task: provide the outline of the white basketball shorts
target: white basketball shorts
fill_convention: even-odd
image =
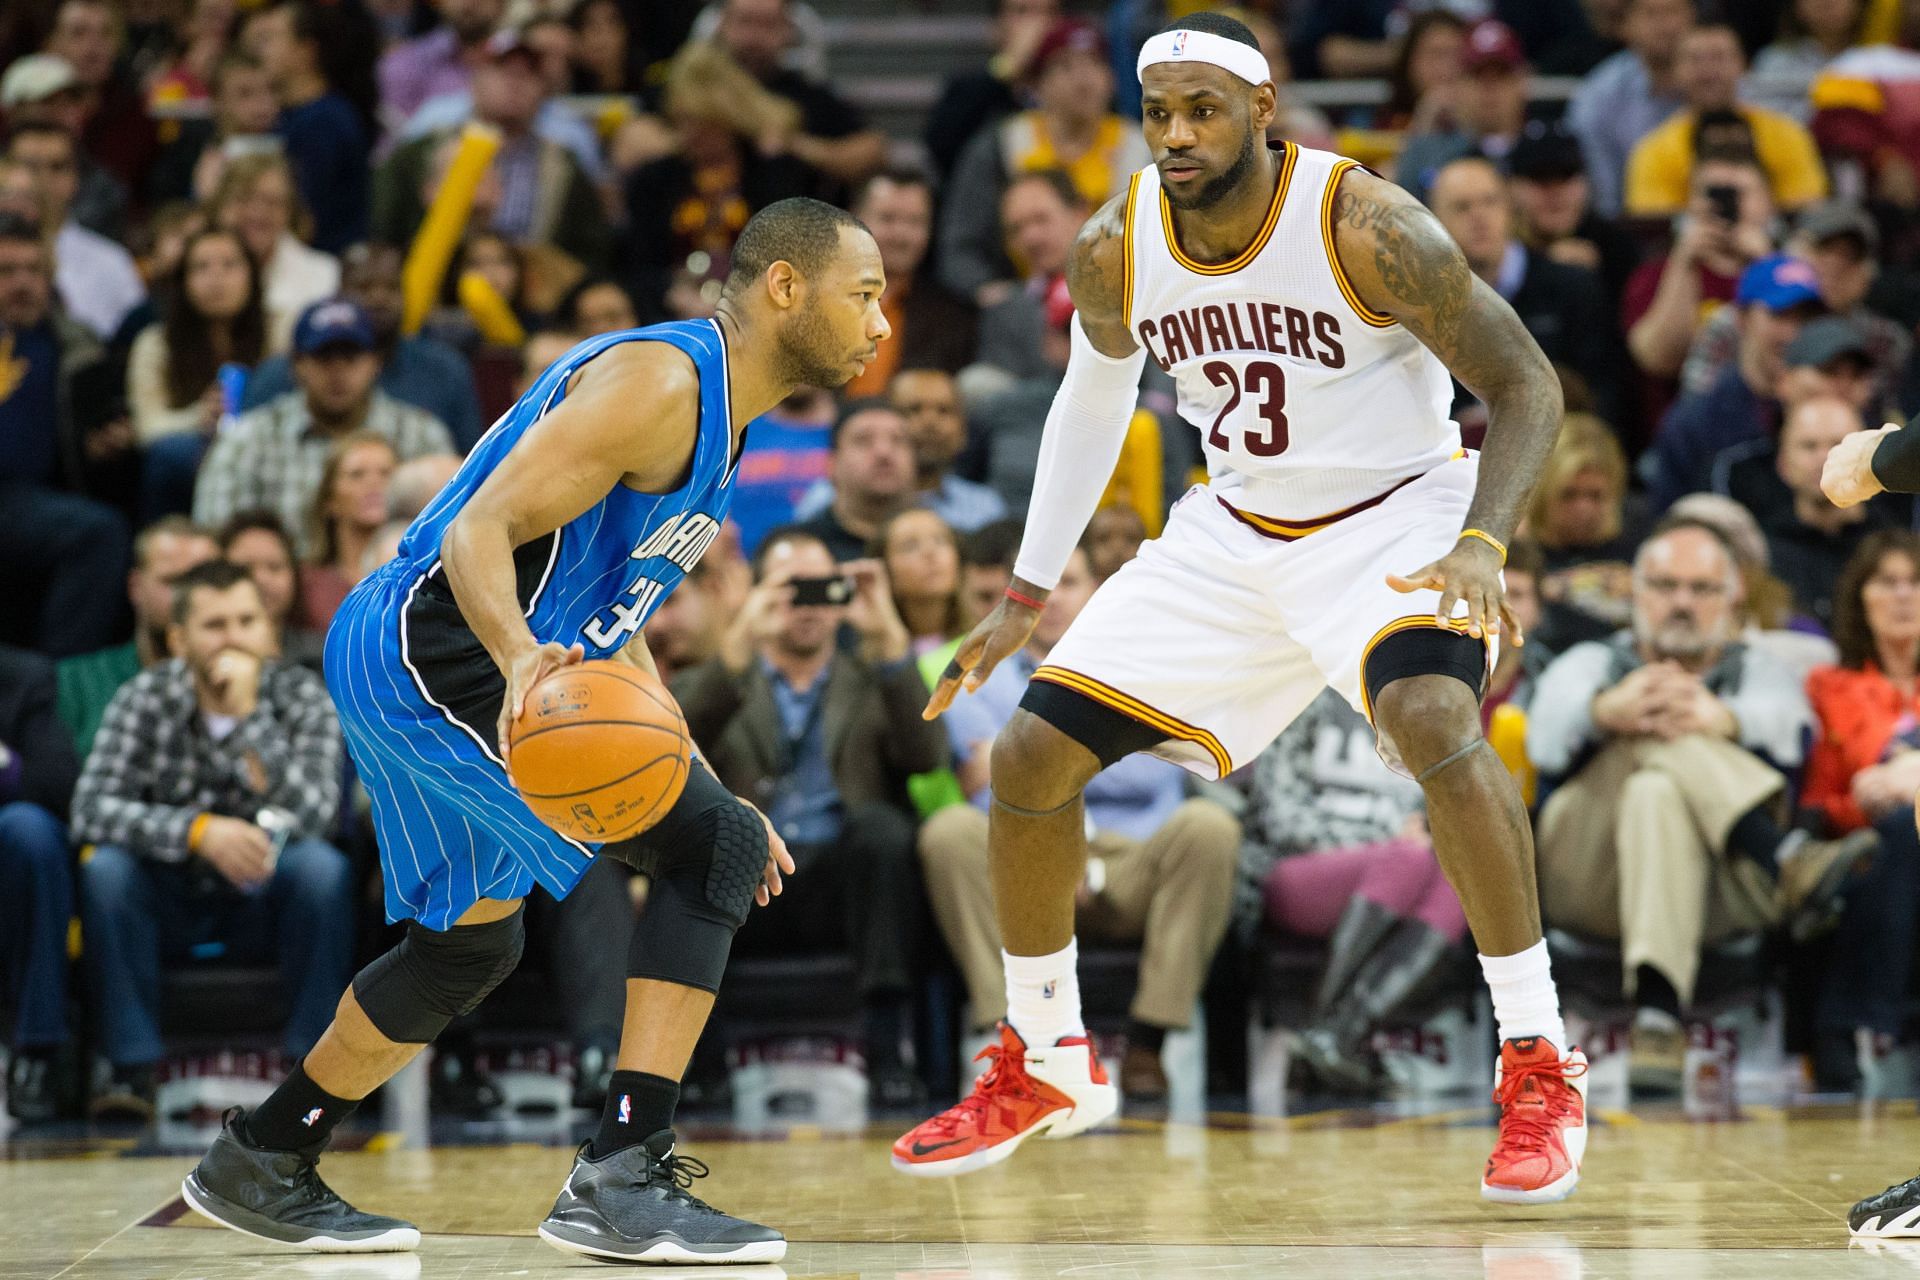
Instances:
[[[1439,592],[1398,593],[1386,584],[1388,574],[1407,575],[1450,552],[1459,538],[1476,482],[1477,456],[1457,457],[1363,506],[1309,523],[1291,525],[1236,510],[1210,488],[1198,485],[1176,503],[1164,532],[1100,587],[1033,677],[1077,692],[1168,734],[1155,752],[1204,777],[1219,778],[1255,758],[1324,688],[1331,686],[1372,721],[1363,674],[1368,655],[1384,638],[1405,629],[1436,626]],[[1404,773],[1391,742],[1380,742],[1382,757]],[[1497,640],[1488,638],[1488,669],[1497,653]]]

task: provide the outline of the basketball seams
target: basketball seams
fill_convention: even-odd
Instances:
[[[602,842],[627,838],[651,828],[678,800],[690,778],[692,745],[684,714],[659,682],[642,669],[621,667],[607,659],[597,659],[578,668],[561,668],[548,678],[582,679],[578,698],[569,702],[562,695],[549,710],[547,724],[532,705],[515,724],[508,740],[514,780],[521,797],[547,825],[566,835]],[[569,807],[582,802],[590,809],[603,800],[610,807],[646,799],[651,791],[654,803],[618,828],[583,834]],[[571,751],[568,744],[528,749],[531,741],[562,729],[586,730],[588,741]],[[618,767],[643,752],[652,752],[616,777],[588,782],[581,777],[600,763]],[[532,786],[556,782],[570,788],[560,792],[528,789],[529,773],[540,777]],[[587,815],[594,824],[617,822],[618,815]],[[623,731],[655,736],[654,741],[627,740]],[[659,779],[661,764],[668,765],[668,774]]]
[[[649,759],[621,776],[577,790],[561,793],[539,793],[522,791],[522,796],[528,800],[561,800],[596,794],[635,777],[654,767],[664,760],[677,760],[680,753],[668,751]]]

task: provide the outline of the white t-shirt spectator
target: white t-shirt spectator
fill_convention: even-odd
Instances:
[[[112,337],[128,314],[146,299],[146,289],[132,256],[119,243],[68,220],[56,235],[54,247],[56,259],[56,288],[64,308],[73,319],[104,340]]]

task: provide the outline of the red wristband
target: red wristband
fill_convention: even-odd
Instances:
[[[1005,591],[1006,598],[1037,611],[1044,610],[1044,601],[1025,594],[1010,586]]]

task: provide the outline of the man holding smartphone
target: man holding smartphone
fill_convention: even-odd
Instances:
[[[867,559],[837,565],[824,540],[798,526],[772,532],[754,557],[756,583],[724,633],[716,657],[677,676],[671,687],[712,769],[725,786],[760,807],[786,842],[797,868],[781,896],[749,918],[734,939],[735,955],[835,949],[852,953],[865,1014],[869,1087],[876,1105],[912,1105],[925,1095],[902,1053],[926,912],[916,864],[914,823],[905,790],[907,777],[947,763],[946,729],[920,717],[927,693],[881,564]],[[844,626],[858,641],[851,650],[837,643]]]
[[[147,669],[122,688],[109,707],[74,793],[73,837],[95,847],[80,869],[80,894],[91,979],[103,1005],[99,1043],[112,1068],[112,1083],[93,1100],[93,1111],[151,1115],[156,1067],[164,1052],[158,1004],[162,966],[191,954],[278,960],[291,1010],[282,1045],[290,1056],[303,1055],[329,1023],[338,994],[352,973],[353,878],[347,857],[326,840],[339,812],[342,741],[334,710],[318,677],[303,667],[273,661],[274,637],[258,589],[245,569],[216,560],[188,571],[176,584],[169,640],[175,658]]]
[[[1642,372],[1654,380],[1677,377],[1694,338],[1717,305],[1731,301],[1741,272],[1752,262],[1774,251],[1771,229],[1777,214],[1765,173],[1750,154],[1706,152],[1697,161],[1691,174],[1687,210],[1677,221],[1672,247],[1666,256],[1643,264],[1628,280],[1622,299],[1622,316],[1631,355]],[[1663,405],[1650,405],[1652,419]]]

